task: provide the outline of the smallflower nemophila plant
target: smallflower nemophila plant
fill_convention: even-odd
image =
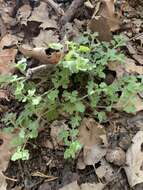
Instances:
[[[0,76],[0,82],[1,86],[10,85],[16,102],[20,102],[23,109],[18,113],[6,113],[3,119],[3,121],[7,127],[3,130],[7,131],[11,131],[15,128],[19,129],[19,135],[12,142],[13,145],[17,146],[17,150],[12,157],[13,161],[20,159],[25,160],[29,158],[29,152],[26,148],[26,145],[29,140],[38,137],[38,129],[41,124],[41,120],[45,120],[49,122],[62,117],[66,116],[69,128],[61,131],[59,138],[62,139],[66,147],[64,158],[75,158],[76,152],[80,150],[82,146],[77,139],[78,133],[78,128],[82,119],[87,113],[98,120],[100,122],[106,121],[106,113],[111,111],[119,100],[119,99],[125,102],[123,111],[130,113],[135,112],[135,107],[133,103],[127,105],[128,97],[134,98],[135,94],[143,91],[143,86],[142,79],[138,76],[128,76],[115,80],[110,85],[105,82],[107,66],[109,61],[117,61],[124,65],[124,55],[118,52],[119,49],[124,43],[122,36],[116,36],[111,43],[101,42],[98,41],[95,34],[86,34],[81,36],[78,42],[67,42],[66,44],[67,52],[60,62],[56,66],[54,70],[50,75],[46,76],[47,80],[47,84],[44,92],[40,92],[37,82],[31,80],[27,80],[25,76],[27,64],[25,59],[23,59],[15,65],[20,71],[22,75],[4,76]],[[50,48],[57,50],[63,49],[63,45],[54,43],[55,44],[50,44]]]

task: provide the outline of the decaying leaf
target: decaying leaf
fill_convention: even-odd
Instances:
[[[109,149],[107,150],[106,159],[109,163],[113,163],[114,165],[121,166],[125,164],[126,160],[125,152],[119,147],[117,147],[113,149]]]
[[[15,62],[15,58],[17,53],[17,49],[12,49],[12,48],[10,49],[5,49],[1,51],[0,52],[0,74],[11,74],[13,71],[14,64]]]
[[[96,9],[95,12],[93,15],[93,16],[88,25],[89,29],[94,32],[98,32],[99,36],[99,40],[104,41],[110,41],[112,38],[112,33],[110,32],[118,30],[120,27],[120,22],[119,17],[115,11],[114,2],[114,0],[103,0],[100,4],[98,12]]]
[[[12,133],[11,134],[7,134],[5,133],[0,131],[0,139],[2,142],[2,144],[0,146],[0,189],[2,190],[6,190],[6,186],[7,186],[4,175],[3,176],[3,171],[5,171],[7,167],[11,156],[14,152],[15,148],[11,146],[10,141],[11,143],[11,140],[17,135]]]
[[[109,62],[108,64],[108,68],[111,70],[116,72],[118,78],[123,76],[123,75],[127,73],[130,74],[138,74],[142,75],[143,73],[143,67],[141,66],[136,65],[134,60],[129,58],[126,58],[123,64],[122,64],[117,61]]]
[[[123,100],[125,99],[121,97],[123,97],[123,94],[122,94],[118,102],[115,106],[116,109],[122,111],[123,109],[124,111],[126,107],[132,107],[133,104],[134,106],[134,112],[137,112],[143,110],[143,100],[140,98],[138,94],[135,94],[134,97],[129,97],[129,99],[127,100]]]
[[[50,54],[49,55],[48,49],[40,47],[38,48],[32,48],[28,46],[22,45],[24,46],[19,46],[18,48],[21,53],[26,57],[33,58],[41,62],[41,63],[48,64],[57,64],[61,58],[62,57],[62,53],[60,51],[56,52],[58,51],[53,52]]]
[[[93,183],[95,184],[88,183],[84,183],[86,184],[82,184],[80,187],[81,190],[103,190],[103,189],[105,186],[105,184],[101,183],[96,183],[98,184]]]
[[[93,184],[89,183],[85,183],[80,186],[77,184],[77,181],[74,182],[67,185],[62,188],[58,189],[61,190],[102,190],[105,186],[105,184],[101,183],[94,184],[96,183]]]
[[[27,25],[27,23],[28,19],[31,14],[31,12],[32,10],[30,5],[25,4],[25,5],[22,6],[18,9],[17,14],[17,19],[21,24],[22,25]]]
[[[60,145],[63,146],[64,144],[63,140],[62,140],[58,137],[60,137],[60,134],[61,130],[68,130],[68,128],[67,123],[66,125],[64,119],[63,121],[59,121],[55,120],[50,126],[51,130],[50,136],[51,136],[54,147],[55,148],[56,148]]]
[[[57,34],[53,31],[51,30],[45,31],[47,30],[41,30],[39,35],[33,39],[33,44],[37,47],[43,47],[47,48],[49,46],[47,45],[51,43],[55,43],[59,42],[58,35],[55,35]]]
[[[0,42],[0,50],[1,50],[5,47],[7,47],[15,45],[18,43],[17,37],[13,35],[9,34],[7,34],[4,36],[3,37]]]
[[[44,2],[40,2],[40,5],[39,6],[34,8],[34,10],[33,10],[31,15],[29,19],[27,20],[31,21],[34,21],[44,23],[42,22],[48,21],[49,17],[49,13],[47,5],[48,4]]]
[[[98,34],[98,39],[101,41],[111,41],[112,37],[112,33],[111,33],[109,25],[107,23],[106,19],[104,17],[100,16],[95,16],[97,17],[92,18],[88,25],[89,29],[94,32],[97,32]]]
[[[143,183],[143,131],[140,131],[133,137],[132,142],[133,142],[129,149],[128,150],[126,154],[126,157],[127,167],[125,167],[126,174],[128,179],[128,181],[131,187],[135,186],[136,184]]]
[[[60,190],[81,190],[79,184],[78,186],[77,181],[73,182],[65,186],[64,187],[59,189]]]
[[[107,184],[109,182],[114,178],[115,174],[115,173],[111,165],[103,158],[100,163],[102,164],[97,168],[96,169],[96,174],[98,177],[100,179],[106,182]]]
[[[78,138],[80,142],[83,146],[83,161],[85,165],[92,165],[100,161],[102,157],[104,157],[106,153],[106,148],[101,147],[101,145],[102,145],[106,146],[107,144],[106,132],[103,126],[96,122],[94,119],[90,118],[84,118],[79,129],[79,138]]]
[[[0,99],[6,99],[4,100],[9,101],[10,92],[8,90],[0,89]]]

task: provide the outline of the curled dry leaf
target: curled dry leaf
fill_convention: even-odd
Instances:
[[[83,146],[83,161],[85,165],[92,165],[100,161],[102,157],[104,157],[106,153],[106,148],[104,148],[100,145],[102,145],[106,146],[107,144],[106,132],[103,126],[96,122],[94,119],[90,118],[84,118],[79,129],[79,138],[78,138],[80,142]]]
[[[16,136],[16,133],[7,134],[1,131],[0,132],[0,138],[2,142],[2,145],[0,145],[0,189],[2,190],[6,190],[6,185],[7,187],[6,183],[5,178],[3,174],[3,171],[5,171],[8,165],[11,155],[14,153],[15,149],[16,148],[12,147],[10,143],[12,139]]]
[[[37,48],[33,48],[26,46],[22,45],[24,46],[19,46],[18,48],[21,53],[26,57],[33,58],[41,62],[41,63],[48,64],[57,64],[59,62],[63,55],[62,56],[62,52],[58,51],[59,52],[55,51],[51,53],[50,53],[47,51],[51,49],[41,48],[43,47],[39,48],[41,47]]]
[[[125,167],[126,174],[128,179],[128,181],[131,187],[132,187],[140,183],[143,183],[143,131],[138,131],[136,135],[133,137],[132,142],[133,142],[129,149],[128,150],[126,154],[126,159],[127,167]]]

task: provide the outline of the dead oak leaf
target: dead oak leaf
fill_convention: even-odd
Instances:
[[[0,42],[0,50],[1,50],[5,47],[16,45],[18,42],[18,41],[17,37],[11,34],[7,34],[4,36],[3,37]]]
[[[106,148],[101,147],[101,145],[107,146],[107,141],[106,132],[103,126],[96,122],[94,119],[90,118],[84,118],[79,129],[79,135],[78,139],[79,141],[83,146],[83,161],[85,165],[92,165],[100,161],[102,157],[104,157],[106,153]]]
[[[31,15],[28,20],[28,21],[32,21],[39,22],[43,23],[44,21],[48,21],[49,17],[49,13],[47,5],[48,4],[44,2],[40,2],[40,5],[39,6],[34,8],[34,10],[33,10]]]
[[[126,58],[123,64],[122,64],[117,61],[109,62],[108,64],[108,68],[111,70],[116,72],[117,74],[118,79],[119,77],[123,76],[123,75],[128,73],[129,74],[137,74],[142,75],[143,73],[143,68],[142,66],[136,65],[134,60],[129,58]]]
[[[50,30],[46,31],[47,30],[41,30],[39,35],[37,37],[33,38],[33,43],[35,46],[36,47],[46,47],[47,49],[48,45],[48,44],[53,43],[55,43],[59,41],[59,36],[57,35],[56,34],[54,31]]]
[[[34,11],[33,9],[31,16],[26,20],[29,21],[33,21],[41,23],[40,28],[46,29],[47,28],[57,28],[57,24],[54,17],[53,18],[49,18],[49,13],[47,3],[43,2],[42,3],[41,1],[39,6],[34,8]]]
[[[99,36],[99,40],[104,41],[110,41],[112,38],[112,33],[110,32],[118,30],[120,27],[120,22],[119,17],[115,12],[114,0],[103,0],[100,4],[98,12],[95,8],[95,14],[94,12],[93,16],[88,25],[89,29],[93,31],[94,32],[98,32]]]
[[[0,89],[0,99],[6,99],[4,100],[9,101],[10,93],[8,90]]]
[[[126,154],[126,159],[127,167],[125,167],[125,171],[128,179],[128,181],[131,187],[132,187],[140,183],[143,183],[143,153],[142,149],[143,141],[143,131],[140,131],[133,137],[131,146],[128,150]]]
[[[105,184],[101,183],[86,183],[80,185],[80,187],[77,183],[77,181],[73,182],[67,185],[62,188],[58,189],[61,190],[103,190],[103,189],[105,186]]]
[[[17,134],[15,133],[7,134],[1,131],[0,132],[0,138],[2,142],[2,144],[0,146],[0,189],[2,190],[6,190],[6,186],[7,186],[6,180],[3,174],[3,173],[6,169],[8,166],[9,161],[12,154],[14,153],[15,149],[15,148],[11,146],[11,143],[10,143],[13,138],[17,136]]]
[[[18,9],[17,14],[17,19],[21,24],[22,25],[27,25],[27,23],[28,19],[31,14],[31,12],[32,10],[30,5],[26,5],[26,4],[22,6]]]
[[[0,74],[10,74],[12,73],[14,68],[15,58],[17,53],[17,49],[5,49],[1,51],[0,52]]]
[[[140,95],[135,94],[134,96],[130,96],[128,99],[124,99],[124,94],[122,93],[117,104],[115,105],[115,109],[119,110],[120,111],[124,111],[122,110],[126,111],[124,110],[128,111],[128,108],[130,113],[130,109],[132,110],[133,108],[134,112],[138,112],[143,110],[143,100],[138,96]]]

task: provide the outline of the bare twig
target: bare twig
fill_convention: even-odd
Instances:
[[[33,68],[29,68],[26,73],[26,79],[27,79],[42,78],[43,72],[45,75],[45,71],[46,73],[45,78],[47,74],[48,76],[48,72],[49,73],[53,71],[53,68],[55,68],[55,65],[49,64],[47,65],[41,65]]]
[[[41,0],[43,1],[50,5],[55,11],[58,15],[63,16],[64,15],[64,11],[57,3],[52,0]]]
[[[0,14],[0,27],[1,37],[3,37],[7,32],[6,27]]]
[[[73,1],[70,6],[62,17],[60,23],[63,24],[64,24],[70,21],[74,18],[74,16],[77,12],[78,8],[82,6],[84,4],[84,0],[73,0]]]

